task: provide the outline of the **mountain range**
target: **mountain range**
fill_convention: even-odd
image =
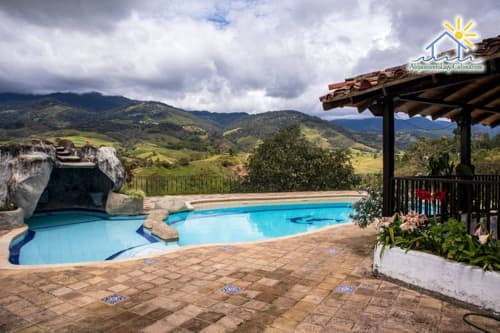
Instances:
[[[85,94],[65,93],[57,93],[42,95],[7,93],[0,94],[0,142],[21,140],[34,136],[52,138],[65,135],[70,131],[89,137],[95,136],[105,141],[117,142],[124,146],[132,147],[139,142],[149,142],[159,146],[171,149],[189,149],[205,151],[223,151],[228,149],[249,151],[261,141],[272,136],[282,127],[298,124],[308,140],[326,149],[345,148],[352,148],[362,151],[371,152],[381,148],[381,118],[326,120],[293,110],[272,111],[256,114],[249,114],[240,112],[216,113],[205,111],[188,111],[163,103],[152,101],[139,101],[120,96],[106,96],[94,92]],[[420,136],[435,137],[452,134],[455,127],[454,123],[438,121],[431,121],[425,118],[417,117],[408,120],[396,119],[396,141],[399,148],[405,148]],[[488,132],[493,135],[498,133],[500,130]]]

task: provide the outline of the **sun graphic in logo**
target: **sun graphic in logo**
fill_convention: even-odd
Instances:
[[[444,27],[452,33],[455,38],[459,41],[461,41],[467,45],[471,50],[475,48],[475,45],[468,38],[475,38],[479,37],[477,33],[471,32],[470,33],[470,29],[476,24],[472,19],[462,28],[462,17],[457,16],[455,21],[456,23],[455,27],[447,21],[444,22]]]

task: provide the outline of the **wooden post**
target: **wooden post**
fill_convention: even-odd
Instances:
[[[471,166],[471,117],[470,110],[462,108],[460,112],[460,119],[458,123],[460,131],[460,149],[461,151],[460,156],[461,164]]]
[[[458,122],[457,122],[460,133],[460,162],[462,166],[468,166],[472,172],[471,155],[471,110],[466,108],[461,108]],[[471,232],[472,212],[472,185],[468,184],[459,186],[459,209],[463,212],[467,212],[467,228],[469,233]],[[464,175],[462,174],[460,178],[465,179],[473,179],[468,175]],[[477,220],[479,221],[479,216],[477,216]]]
[[[393,207],[394,203],[393,186],[392,182],[394,174],[394,145],[395,141],[394,118],[394,102],[392,98],[384,98],[383,105],[383,212],[382,216],[392,216],[394,212]]]

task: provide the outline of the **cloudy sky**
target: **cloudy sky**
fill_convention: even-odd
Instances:
[[[392,1],[312,0],[262,1],[258,0],[230,1],[196,0],[0,0],[0,91],[40,93],[59,91],[87,92],[94,91],[146,100],[157,100],[183,108],[224,112],[243,111],[253,113],[282,109],[294,109],[321,116],[352,116],[358,113],[351,109],[341,109],[326,113],[322,112],[318,97],[326,93],[328,83],[343,81],[346,77],[404,63],[422,53],[424,44],[441,31],[444,19],[453,22],[456,15],[462,15],[465,20],[474,19],[477,24],[475,31],[483,38],[499,35],[500,3],[496,0],[455,1],[407,0]]]

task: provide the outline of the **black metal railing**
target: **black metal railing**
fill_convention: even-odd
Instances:
[[[243,191],[242,182],[242,178],[238,177],[220,176],[164,176],[153,175],[149,176],[135,176],[130,184],[127,184],[127,189],[143,190],[147,196],[160,195],[202,194],[231,193]]]
[[[467,179],[452,176],[439,178],[427,177],[393,177],[394,209],[397,212],[407,213],[411,210],[431,216],[437,216],[444,220],[451,216],[462,220],[467,219],[470,232],[476,224],[481,222],[489,230],[494,232],[498,239],[498,222],[500,218],[500,175],[478,175]]]

